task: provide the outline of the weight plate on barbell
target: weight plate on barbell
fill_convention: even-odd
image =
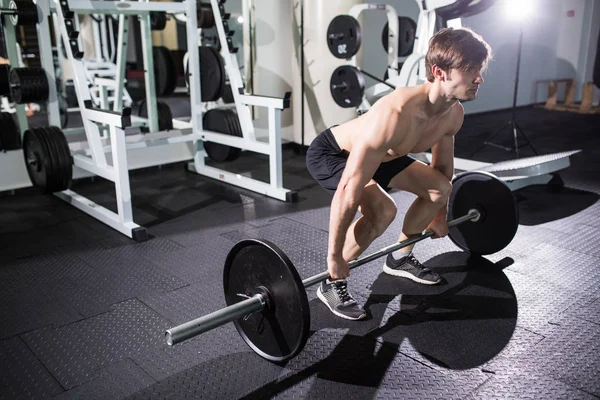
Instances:
[[[163,46],[154,46],[153,50],[156,96],[165,96],[173,93],[177,86],[177,73],[175,60],[170,50]]]
[[[474,208],[480,211],[481,217],[477,222],[466,222],[449,228],[449,239],[459,247],[474,254],[484,255],[496,253],[509,245],[517,232],[519,221],[518,209],[513,193],[505,183],[491,173],[479,171],[469,171],[456,176],[452,183],[452,192],[449,200],[448,219],[451,220],[467,214]]]
[[[344,65],[335,69],[330,79],[330,91],[334,100],[340,107],[347,108],[357,107],[361,104],[364,94],[365,82],[363,74],[355,67],[350,65]]]
[[[353,17],[349,15],[337,15],[330,23],[327,30],[327,44],[330,51],[336,58],[344,59],[348,59],[354,56],[359,51],[362,40],[361,28],[359,22]]]
[[[221,133],[228,134],[232,136],[242,137],[242,132],[238,117],[234,110],[227,109],[213,109],[206,112],[203,117],[203,128],[206,130]],[[216,142],[204,141],[204,148],[208,156],[216,162],[221,162],[232,161],[238,158],[241,153],[241,149]]]
[[[224,289],[227,306],[244,300],[244,296],[252,296],[261,290],[269,293],[268,300],[263,310],[237,320],[233,323],[244,340],[257,354],[268,360],[278,362],[292,358],[303,349],[309,336],[310,320],[310,312],[307,294],[297,270],[287,256],[275,245],[269,241],[256,239],[248,239],[238,242],[227,255],[224,271]]]

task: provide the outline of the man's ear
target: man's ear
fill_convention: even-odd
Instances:
[[[439,65],[434,64],[431,68],[432,68],[432,73],[435,79],[442,81],[442,82],[446,80],[447,79],[447,75],[445,71],[438,66]]]

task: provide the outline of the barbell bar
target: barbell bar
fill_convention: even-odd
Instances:
[[[166,332],[167,344],[174,345],[225,324],[246,316],[252,313],[260,311],[266,306],[267,300],[264,293],[257,293],[252,296],[237,303],[196,319],[167,330]],[[430,237],[435,233],[432,231],[426,231],[423,234],[383,248],[376,252],[361,258],[353,260],[348,263],[350,270],[358,267],[401,248],[408,246]],[[302,281],[304,288],[310,287],[325,280],[330,278],[329,272],[325,271],[312,276]],[[448,226],[451,227],[467,221],[476,221],[481,215],[478,210],[474,209],[466,215],[448,222]]]
[[[256,353],[270,361],[284,361],[296,355],[304,346],[309,336],[310,314],[306,289],[330,277],[327,270],[303,280],[287,256],[271,242],[258,239],[244,239],[233,246],[226,259],[223,278],[226,302],[228,306],[209,314],[166,330],[165,334],[168,345],[174,345],[230,322],[234,323],[241,336]],[[449,237],[458,247],[476,254],[492,254],[506,247],[513,239],[518,227],[518,212],[514,196],[506,184],[490,173],[472,171],[458,175],[453,181],[453,187],[448,206]],[[420,235],[386,247],[372,254],[348,262],[351,270],[394,251],[433,236],[434,232],[427,231]]]

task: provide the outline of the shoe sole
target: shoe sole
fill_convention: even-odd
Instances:
[[[358,320],[362,319],[366,317],[366,313],[357,318],[352,318],[338,312],[331,308],[324,296],[322,294],[320,290],[318,288],[317,293],[317,295],[320,300],[328,307],[333,314],[344,319],[351,320]]]
[[[407,278],[408,279],[421,284],[429,285],[433,285],[438,284],[442,280],[433,281],[429,281],[421,279],[405,271],[392,269],[385,264],[383,266],[383,271],[388,274],[397,277]]]

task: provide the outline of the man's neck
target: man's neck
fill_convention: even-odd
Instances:
[[[427,100],[425,104],[424,110],[427,115],[432,116],[440,115],[444,113],[457,102],[457,99],[445,96],[441,89],[440,85],[435,82],[427,82],[423,84],[423,92],[426,96]]]

